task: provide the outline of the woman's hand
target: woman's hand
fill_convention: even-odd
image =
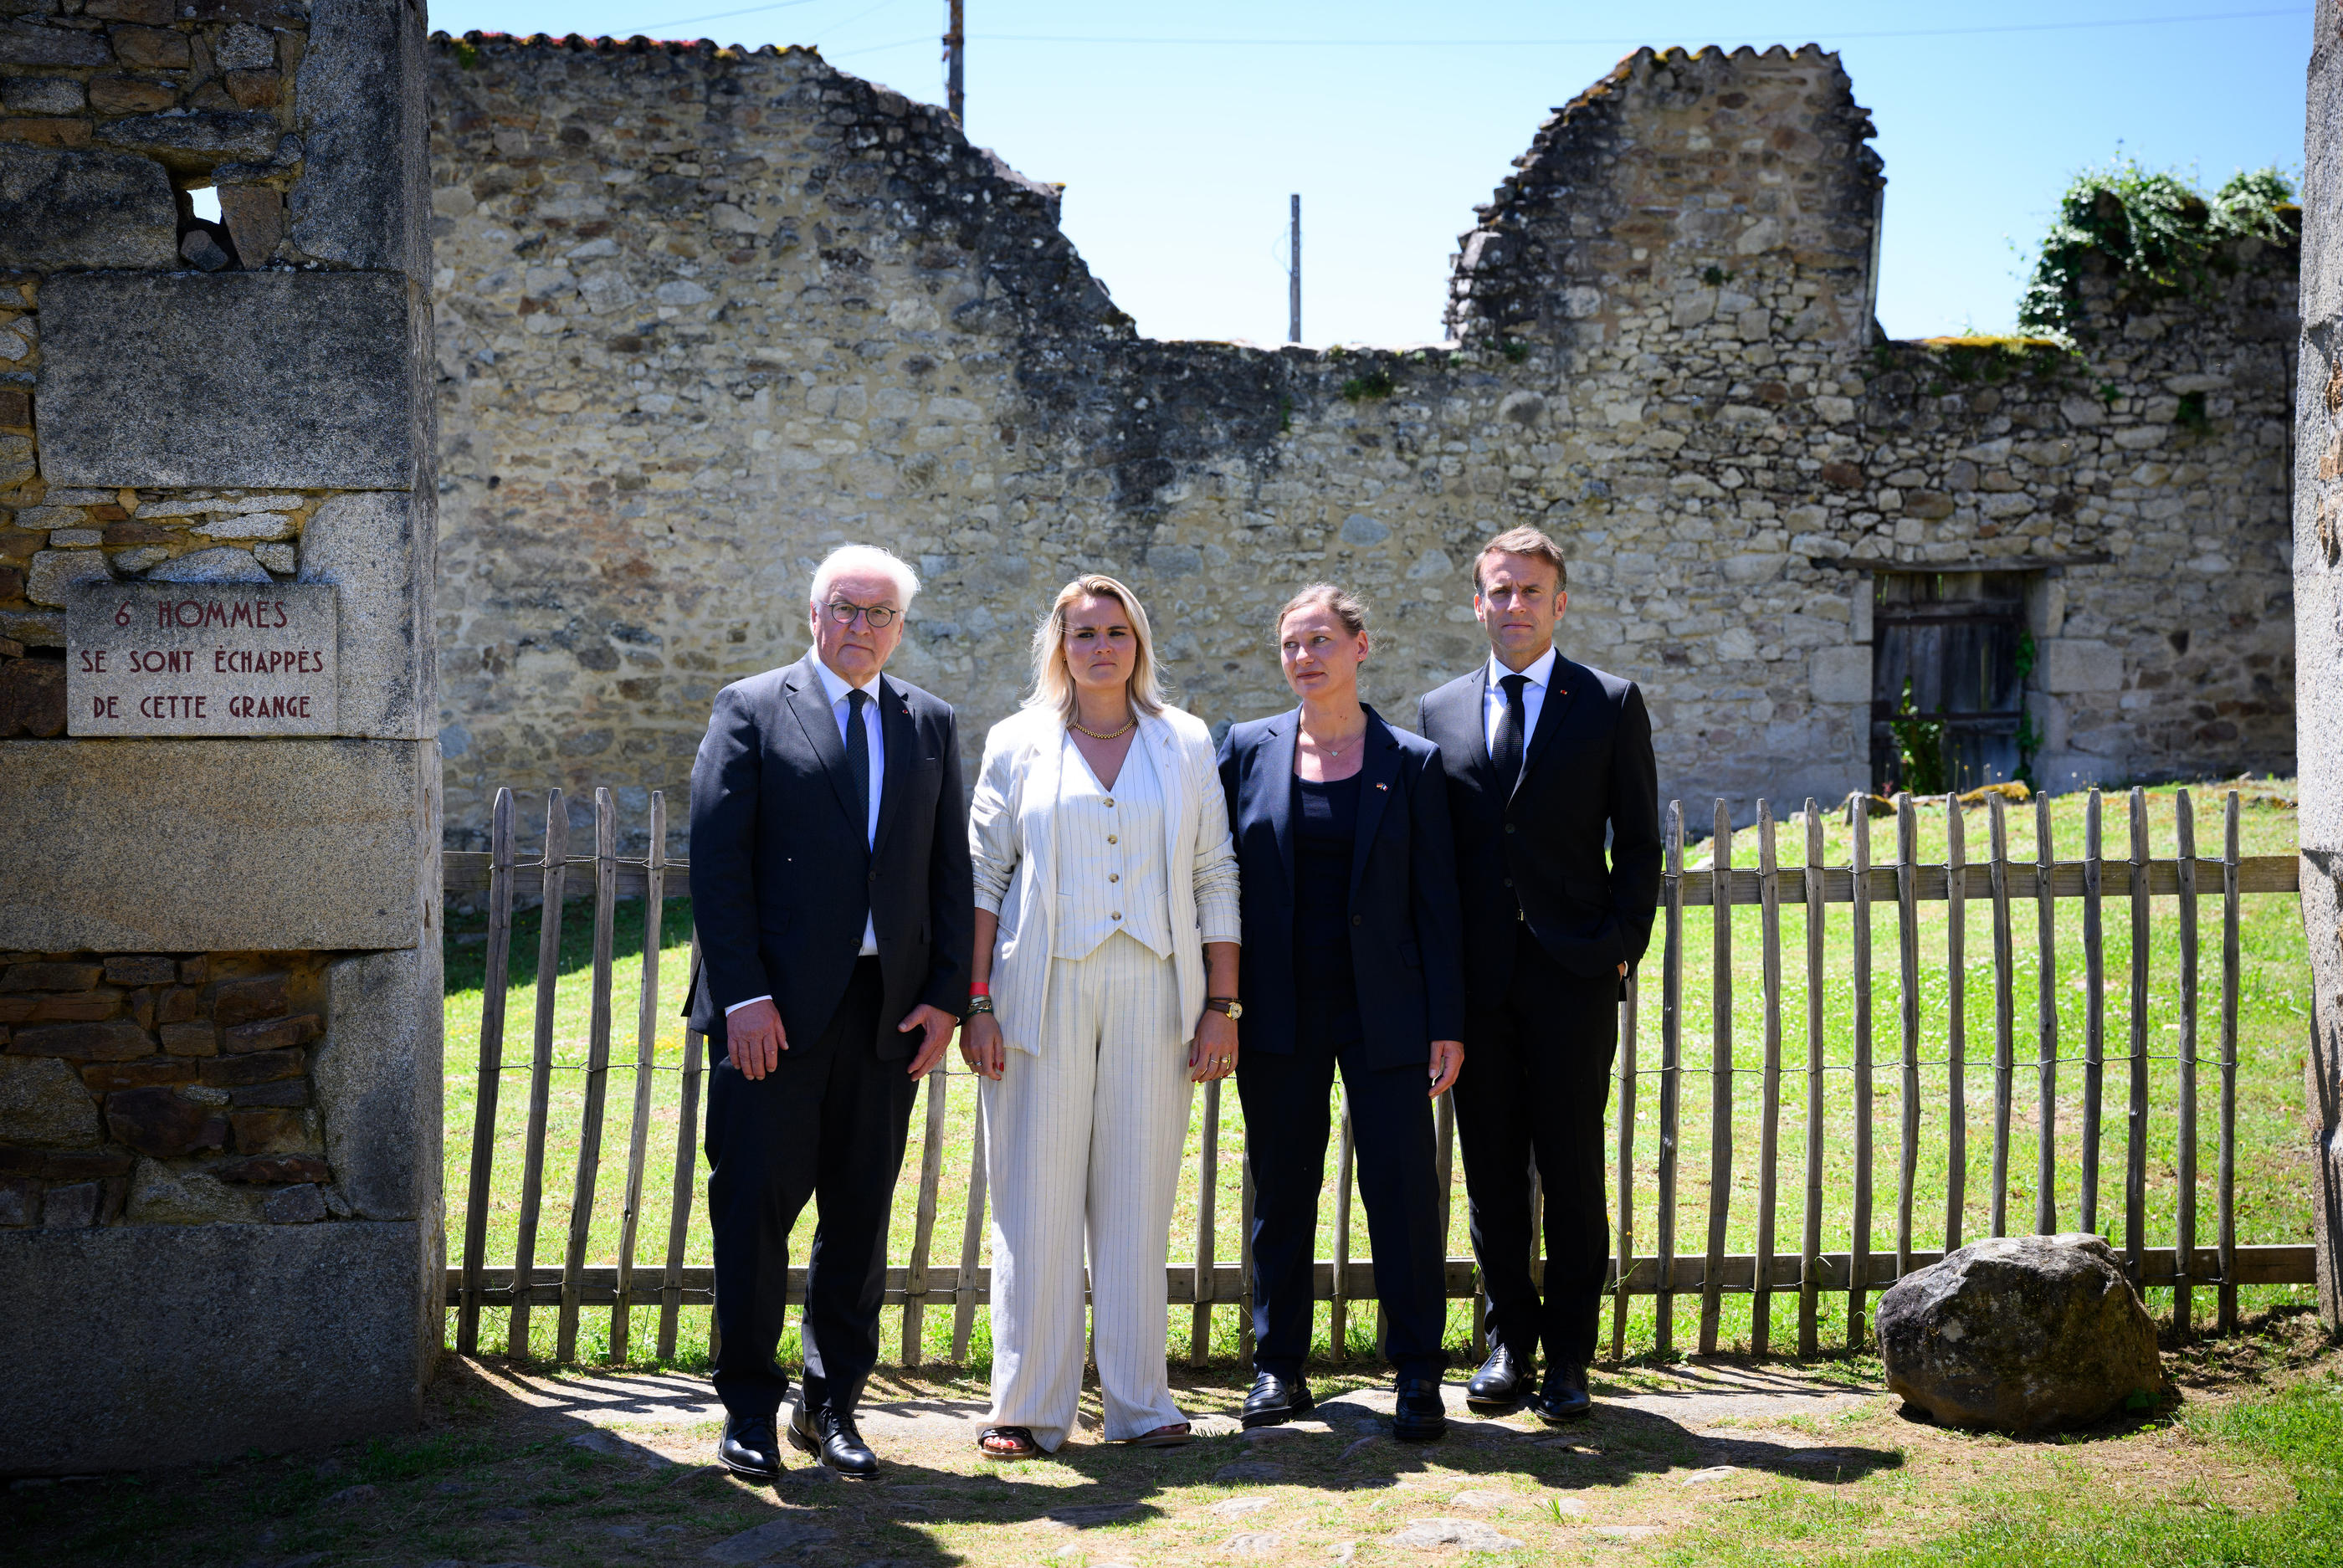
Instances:
[[[1234,1070],[1239,1044],[1238,1025],[1218,1010],[1207,1009],[1200,1019],[1190,1056],[1192,1081],[1212,1081],[1227,1077]]]
[[[1431,1098],[1436,1099],[1453,1085],[1463,1063],[1464,1049],[1461,1041],[1450,1040],[1431,1041],[1430,1055]]]
[[[981,1077],[997,1081],[1001,1078],[1005,1068],[1005,1042],[997,1020],[990,1013],[972,1013],[962,1020],[960,1036],[960,1049],[965,1063]]]

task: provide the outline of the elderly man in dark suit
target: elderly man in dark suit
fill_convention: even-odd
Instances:
[[[1623,977],[1648,945],[1662,869],[1655,767],[1645,703],[1633,682],[1559,657],[1552,638],[1568,600],[1562,552],[1543,532],[1523,527],[1493,538],[1476,558],[1474,609],[1493,650],[1483,666],[1423,698],[1417,729],[1437,745],[1446,770],[1464,923],[1465,1047],[1471,1065],[1454,1090],[1474,1249],[1486,1287],[1491,1354],[1466,1389],[1471,1404],[1502,1408],[1524,1395],[1541,1342],[1548,1365],[1531,1405],[1552,1421],[1585,1414],[1608,1246],[1603,1134]],[[1544,1185],[1545,1266],[1543,1300],[1530,1271],[1532,1164]]]
[[[841,1475],[869,1476],[878,1462],[857,1431],[853,1412],[877,1354],[890,1211],[919,1080],[937,1063],[966,1008],[973,918],[970,854],[954,709],[923,690],[881,676],[919,584],[903,561],[869,546],[835,550],[815,573],[809,611],[814,648],[801,660],[720,690],[691,776],[691,884],[699,954],[688,1015],[715,1057],[706,1132],[720,1344],[713,1381],[728,1413],[718,1457],[735,1473],[766,1478],[779,1471],[777,1415],[790,1385],[774,1359],[784,1325],[789,1231],[809,1196],[818,1205],[803,1323],[803,1379],[789,1437]]]

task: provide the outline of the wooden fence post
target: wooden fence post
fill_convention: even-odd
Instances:
[[[2179,946],[2180,950],[2179,1103],[2177,1123],[2177,1198],[2173,1322],[2177,1338],[2184,1343],[2193,1335],[2193,1279],[2196,1260],[2197,1157],[2197,1019],[2198,988],[2197,854],[2193,807],[2189,792],[2184,788],[2176,794]]]
[[[1966,876],[1964,809],[1956,795],[1950,793],[1946,797],[1947,844],[1947,1000],[1946,1040],[1948,1097],[1947,1116],[1947,1184],[1943,1249],[1947,1255],[1962,1247],[1966,1172]]]
[[[606,1106],[612,1008],[617,864],[615,806],[609,789],[598,787],[595,792],[595,894],[588,1045],[584,1107],[559,1307],[558,1361],[574,1362],[586,1255],[590,1237]]]
[[[1805,907],[1807,1046],[1803,1224],[1802,1228],[1798,1354],[1805,1360],[1819,1354],[1818,1315],[1821,1283],[1821,1233],[1825,1169],[1825,824],[1816,799],[1808,797],[1805,802],[1805,851],[1803,885]]]
[[[1751,1337],[1753,1353],[1763,1356],[1770,1352],[1770,1320],[1775,1241],[1778,1131],[1780,1111],[1782,959],[1780,939],[1780,902],[1775,824],[1767,800],[1757,801],[1762,950],[1762,980],[1765,996],[1764,1047],[1759,1161],[1759,1187]]]
[[[2054,879],[2055,853],[2050,796],[2036,795],[2037,982],[2037,1041],[2038,1131],[2035,1231],[2042,1235],[2057,1231],[2056,1191],[2056,1131],[2058,1025]]]
[[[2014,940],[2009,884],[2010,865],[2004,796],[1988,796],[1990,846],[1989,879],[1995,957],[1995,1120],[1991,1183],[1990,1231],[1996,1239],[2006,1234],[2009,1158],[2013,1115],[2014,1045]]]
[[[1865,1304],[1868,1288],[1872,1243],[1874,1117],[1871,970],[1872,950],[1868,796],[1858,792],[1848,799],[1848,817],[1852,836],[1854,1030],[1855,1184],[1847,1304],[1846,1346],[1859,1351],[1866,1342]]]
[[[535,992],[530,1092],[524,1151],[524,1177],[518,1226],[508,1337],[508,1354],[518,1360],[528,1355],[528,1325],[534,1281],[536,1243],[542,1198],[563,899],[568,853],[568,819],[561,790],[548,790],[546,837],[541,869],[540,935]]]
[[[1664,1356],[1673,1352],[1673,1299],[1674,1289],[1675,1186],[1680,1099],[1683,968],[1684,829],[1682,802],[1670,801],[1665,828],[1665,936],[1662,1024],[1661,1116],[1657,1205],[1658,1292],[1655,1308],[1655,1351]]]
[[[2104,1081],[2105,974],[2102,897],[2104,872],[2102,798],[2095,786],[2087,793],[2084,875],[2083,933],[2086,1004],[2084,1081],[2078,1230],[2094,1232],[2098,1230],[2098,1193],[2101,1161]]]
[[[1715,1352],[1721,1312],[1723,1270],[1733,1180],[1734,1085],[1732,948],[1732,826],[1725,800],[1718,798],[1714,806],[1710,886],[1712,958],[1711,1127],[1707,1243],[1704,1260],[1699,1347],[1704,1355]]]
[[[638,1014],[638,1053],[614,1306],[610,1330],[610,1361],[622,1365],[627,1362],[634,1297],[634,1271],[643,1191],[658,1034],[659,961],[666,863],[665,851],[666,818],[663,791],[652,791],[650,799],[649,838],[645,862],[644,927]]]
[[[487,944],[472,1148],[467,1194],[458,1338],[459,1354],[477,1354],[478,1314],[496,1139],[496,1121],[499,1097],[512,919],[515,802],[509,788],[498,789],[492,811],[489,902],[490,920]]]

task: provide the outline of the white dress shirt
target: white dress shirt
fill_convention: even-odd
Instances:
[[[1551,645],[1547,651],[1523,671],[1511,671],[1492,654],[1489,660],[1484,704],[1484,740],[1490,756],[1495,756],[1498,728],[1507,708],[1506,691],[1501,682],[1507,676],[1518,673],[1528,678],[1523,689],[1523,745],[1525,762],[1558,655]]]
[[[865,842],[874,850],[883,785],[884,765],[883,727],[880,716],[880,688],[877,675],[858,687],[850,683],[817,658],[815,667],[843,744],[847,737],[850,716],[849,691],[860,689],[869,699],[863,709],[863,719],[870,766],[870,789]],[[868,913],[860,956],[876,956],[875,920]],[[729,1005],[726,1010],[727,1015],[759,1001],[770,1001],[769,993]]]

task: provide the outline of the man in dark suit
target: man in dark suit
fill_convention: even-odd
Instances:
[[[1662,871],[1656,779],[1647,709],[1634,683],[1559,657],[1553,632],[1566,606],[1566,573],[1559,548],[1541,531],[1524,527],[1493,538],[1475,559],[1475,612],[1493,649],[1485,664],[1422,699],[1418,729],[1438,746],[1447,773],[1464,926],[1466,1070],[1454,1090],[1474,1249],[1487,1292],[1491,1354],[1466,1391],[1472,1404],[1503,1407],[1526,1393],[1539,1342],[1547,1352],[1546,1375],[1529,1402],[1549,1420],[1583,1415],[1590,1409],[1584,1370],[1593,1358],[1608,1251],[1604,1131],[1623,978],[1648,944]],[[1544,1188],[1545,1264],[1543,1300],[1530,1271],[1533,1164]]]
[[[709,1040],[714,1061],[706,1134],[720,1342],[713,1381],[728,1413],[718,1457],[734,1472],[760,1478],[779,1473],[777,1416],[789,1382],[774,1360],[785,1319],[789,1232],[809,1196],[819,1204],[803,1316],[803,1379],[789,1440],[843,1475],[869,1476],[878,1462],[855,1429],[854,1408],[877,1354],[890,1211],[919,1081],[938,1061],[966,1007],[974,906],[954,709],[926,691],[882,677],[918,582],[904,562],[868,546],[835,551],[816,572],[809,614],[815,648],[799,661],[720,690],[692,773],[691,885],[699,951],[688,1018]]]

